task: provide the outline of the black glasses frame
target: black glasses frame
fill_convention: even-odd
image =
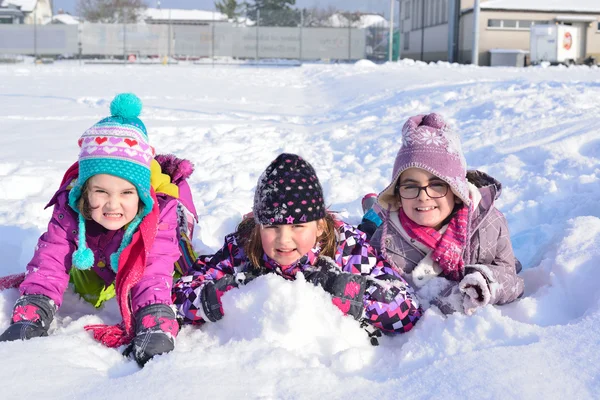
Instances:
[[[442,198],[446,196],[448,194],[449,186],[447,183],[443,183],[446,189],[443,195],[438,195],[432,196],[427,190],[427,188],[432,185],[431,184],[424,186],[416,186],[418,189],[416,196],[412,197],[405,197],[400,194],[400,188],[402,185],[398,182],[395,187],[395,191],[397,196],[404,199],[415,199],[419,197],[421,192],[421,191],[425,191],[428,197],[435,199],[438,198]],[[434,184],[438,184],[441,182],[437,182]]]

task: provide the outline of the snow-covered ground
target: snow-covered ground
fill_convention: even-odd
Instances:
[[[508,218],[516,253],[525,266],[526,297],[505,307],[486,306],[473,316],[453,315],[446,319],[430,310],[410,333],[382,340],[380,347],[372,347],[355,321],[341,316],[322,291],[301,281],[287,282],[272,276],[261,278],[224,296],[225,319],[201,328],[185,327],[179,335],[175,351],[152,361],[142,370],[112,349],[104,348],[82,329],[85,324],[120,321],[114,301],[98,313],[69,291],[47,338],[0,344],[0,379],[2,399],[31,398],[65,399],[196,398],[308,399],[379,398],[598,399],[600,393],[600,68],[563,68],[495,69],[443,64],[429,65],[407,62],[377,66],[365,61],[352,65],[308,65],[296,68],[268,68],[188,66],[82,66],[74,64],[0,66],[0,275],[22,272],[51,213],[43,208],[77,154],[77,137],[107,113],[109,102],[117,92],[135,91],[146,104],[142,116],[156,149],[191,159],[197,167],[191,181],[200,219],[195,246],[202,252],[214,251],[251,206],[254,186],[260,173],[280,151],[297,152],[314,164],[332,210],[340,211],[349,222],[359,223],[363,193],[380,191],[389,181],[403,123],[411,115],[436,111],[448,117],[461,133],[469,166],[487,171],[505,185],[499,206]],[[7,328],[17,290],[0,291],[0,330]]]

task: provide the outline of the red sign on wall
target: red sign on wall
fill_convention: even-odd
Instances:
[[[571,49],[573,42],[573,40],[572,36],[570,32],[565,32],[563,40],[563,46],[566,50],[570,50],[570,47]]]

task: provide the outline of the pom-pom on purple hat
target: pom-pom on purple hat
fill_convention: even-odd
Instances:
[[[253,211],[255,220],[258,224],[269,225],[298,224],[314,221],[325,217],[326,213],[323,191],[313,167],[306,161],[297,155],[293,154],[283,153],[276,158],[266,169],[258,180],[254,200]]]
[[[458,134],[452,130],[439,114],[434,113],[426,115],[419,115],[411,117],[404,125],[402,131],[402,143],[395,160],[391,184],[378,195],[378,203],[385,209],[398,210],[400,205],[395,192],[395,186],[402,172],[410,168],[419,168],[427,171],[448,183],[453,193],[469,207],[471,203],[466,175],[466,162]]]

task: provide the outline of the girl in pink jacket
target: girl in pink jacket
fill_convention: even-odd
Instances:
[[[142,106],[141,101],[134,94],[120,94],[110,103],[111,116],[100,121],[85,132],[78,142],[80,149],[79,160],[66,173],[60,188],[49,203],[55,208],[47,230],[40,238],[32,260],[27,266],[27,274],[19,288],[22,295],[14,307],[11,325],[0,337],[0,341],[24,340],[47,335],[51,323],[70,281],[82,298],[98,307],[104,301],[116,295],[124,323],[113,327],[97,325],[85,327],[94,332],[94,337],[112,348],[131,343],[127,351],[141,366],[155,355],[172,351],[178,328],[171,302],[172,276],[175,262],[180,258],[178,242],[178,206],[179,188],[169,175],[162,174],[160,165],[154,158],[154,150],[149,144],[145,126],[138,117]],[[188,167],[183,180],[192,172]]]

